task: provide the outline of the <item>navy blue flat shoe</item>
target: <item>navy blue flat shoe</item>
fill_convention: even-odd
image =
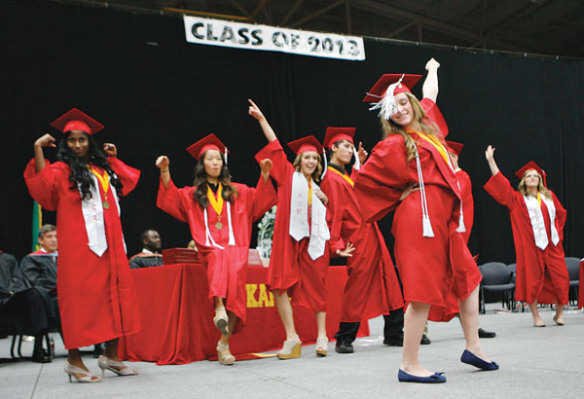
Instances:
[[[446,376],[444,376],[442,372],[435,372],[433,375],[424,377],[417,376],[407,373],[401,369],[399,369],[398,374],[398,380],[401,382],[429,383],[443,383],[447,381]]]
[[[499,365],[495,362],[487,362],[475,355],[471,352],[465,349],[460,359],[464,363],[471,365],[486,371],[490,371],[499,369]]]

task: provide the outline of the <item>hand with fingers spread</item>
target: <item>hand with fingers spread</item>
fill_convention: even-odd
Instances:
[[[114,144],[110,143],[104,143],[103,145],[103,149],[107,156],[112,157],[117,157],[117,148]]]
[[[364,148],[362,142],[359,142],[358,151],[357,151],[361,165],[364,164],[365,160],[367,159],[368,153]]]
[[[352,257],[355,250],[356,249],[353,244],[349,242],[346,247],[346,248],[341,250],[341,249],[336,250],[336,254],[342,257]]]

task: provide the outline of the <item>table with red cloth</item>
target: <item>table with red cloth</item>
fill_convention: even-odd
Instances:
[[[135,282],[139,316],[142,328],[140,332],[120,339],[119,354],[122,359],[133,361],[152,361],[160,365],[171,364],[181,364],[207,359],[216,360],[216,344],[220,335],[212,323],[213,307],[209,299],[206,272],[203,264],[178,264],[131,270]],[[279,349],[285,339],[285,333],[275,306],[273,295],[266,288],[267,267],[249,265],[247,277],[247,323],[238,333],[233,335],[230,342],[231,350],[238,360],[262,357],[261,352]],[[327,336],[333,337],[339,326],[343,291],[347,278],[346,266],[331,266],[329,270],[327,281],[328,300],[327,309]],[[315,315],[307,309],[294,307],[294,317],[297,331],[303,343],[314,343],[317,335]],[[369,336],[368,321],[364,320],[357,336]]]
[[[583,308],[584,306],[584,257],[580,262],[579,286],[578,305],[578,309]]]

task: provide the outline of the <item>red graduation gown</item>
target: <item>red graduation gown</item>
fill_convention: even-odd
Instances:
[[[456,177],[460,185],[460,189],[462,201],[462,205],[464,218],[465,232],[462,233],[465,243],[468,244],[474,220],[474,205],[472,193],[472,184],[469,175],[464,170],[460,169],[456,173]],[[438,308],[432,308],[429,314],[428,319],[432,321],[440,321],[447,322],[460,312],[458,300],[453,291],[447,296],[447,307],[443,308],[441,313],[437,311]]]
[[[341,322],[357,322],[365,318],[371,318],[383,314],[389,314],[390,311],[403,307],[403,298],[397,275],[383,237],[377,223],[364,223],[360,214],[359,205],[352,183],[329,168],[320,186],[329,199],[329,205],[328,210],[331,215],[331,237],[330,242],[331,256],[335,256],[336,251],[345,248],[348,242],[352,242],[356,246],[353,256],[347,259],[347,268],[349,276],[344,291]],[[352,174],[353,179],[359,174],[355,169]]]
[[[419,190],[414,191],[399,203],[399,197],[408,184],[418,184],[418,179],[415,159],[408,161],[403,137],[399,135],[391,135],[377,144],[357,177],[355,188],[364,218],[368,221],[375,221],[391,210],[395,209],[392,232],[395,238],[394,252],[404,290],[404,298],[406,302],[421,302],[440,308],[434,311],[444,312],[448,305],[447,297],[452,290],[457,298],[464,299],[480,284],[481,275],[461,233],[457,233],[460,199],[461,195],[455,174],[433,145],[420,138],[414,132],[412,135],[417,143],[426,191],[429,216],[435,237],[431,238],[422,236],[422,226],[421,195]]]
[[[246,320],[246,290],[247,262],[253,221],[259,218],[275,204],[276,194],[273,186],[270,181],[265,182],[261,176],[255,189],[242,184],[232,183],[238,193],[231,203],[231,211],[233,232],[236,246],[229,246],[229,231],[227,207],[227,201],[223,202],[221,217],[222,229],[217,229],[216,225],[219,220],[218,215],[211,204],[207,204],[207,210],[209,230],[216,244],[224,247],[224,250],[207,243],[204,219],[204,211],[194,199],[194,194],[196,187],[189,186],[178,189],[171,180],[167,188],[160,182],[157,200],[157,206],[164,211],[179,220],[188,223],[192,238],[195,242],[203,261],[207,268],[207,275],[209,286],[209,298],[215,297],[224,298],[226,309],[234,313],[244,324]]]
[[[550,219],[548,211],[544,201],[540,202],[549,242],[544,251],[536,246],[531,223],[523,195],[512,188],[509,182],[503,174],[499,172],[488,180],[484,188],[495,200],[509,209],[516,253],[516,277],[515,300],[532,303],[536,300],[540,303],[550,304],[555,303],[562,305],[568,304],[569,296],[569,276],[566,265],[563,244],[563,231],[566,221],[567,213],[553,192],[552,197],[556,211],[555,226],[558,232],[560,240],[556,246],[551,241]]]
[[[70,189],[71,184],[69,180],[70,170],[69,166],[62,162],[47,164],[40,173],[36,173],[34,159],[29,162],[24,173],[24,177],[31,196],[46,209],[57,211],[58,249],[58,262],[57,291],[64,342],[67,350],[92,345],[135,333],[140,329],[139,321],[136,317],[134,287],[128,264],[120,218],[111,190],[108,195],[109,209],[103,209],[106,239],[108,247],[105,253],[100,257],[90,250],[81,205],[81,196],[79,191]],[[140,171],[128,166],[118,159],[110,157],[108,161],[123,185],[123,191],[117,195],[125,196],[135,188],[140,176]],[[97,184],[103,199],[104,193],[101,184]]]
[[[268,286],[271,291],[287,291],[295,305],[307,307],[316,313],[326,311],[326,286],[325,282],[329,264],[329,257],[328,241],[324,254],[313,261],[308,254],[308,248],[309,238],[304,238],[299,242],[292,238],[289,233],[292,186],[292,180],[295,169],[287,159],[286,155],[278,140],[276,140],[267,144],[255,157],[258,162],[264,159],[271,159],[273,166],[271,172],[272,178],[277,182],[278,188],[277,210],[272,243],[272,253],[268,273]],[[327,221],[330,216],[327,210]],[[310,208],[309,210],[309,224],[310,222]]]
[[[584,307],[584,260],[581,260],[580,264],[579,285],[578,309]]]

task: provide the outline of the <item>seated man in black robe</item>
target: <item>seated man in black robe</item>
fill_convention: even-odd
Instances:
[[[27,285],[36,289],[44,299],[47,306],[49,322],[51,328],[60,330],[60,321],[56,290],[57,282],[57,231],[54,225],[47,224],[42,226],[39,232],[38,241],[40,249],[24,257],[21,261],[20,267],[24,276]]]
[[[156,230],[148,229],[142,233],[140,242],[142,247],[142,252],[135,255],[130,258],[130,268],[133,269],[157,266],[161,266],[163,263],[162,255],[160,254],[161,244],[161,239],[159,234]]]
[[[30,335],[41,338],[35,341],[35,347],[33,353],[33,361],[42,362],[50,361],[50,357],[47,352],[42,349],[42,336],[49,328],[46,304],[39,291],[29,286],[14,256],[4,253],[0,250],[0,335]]]

